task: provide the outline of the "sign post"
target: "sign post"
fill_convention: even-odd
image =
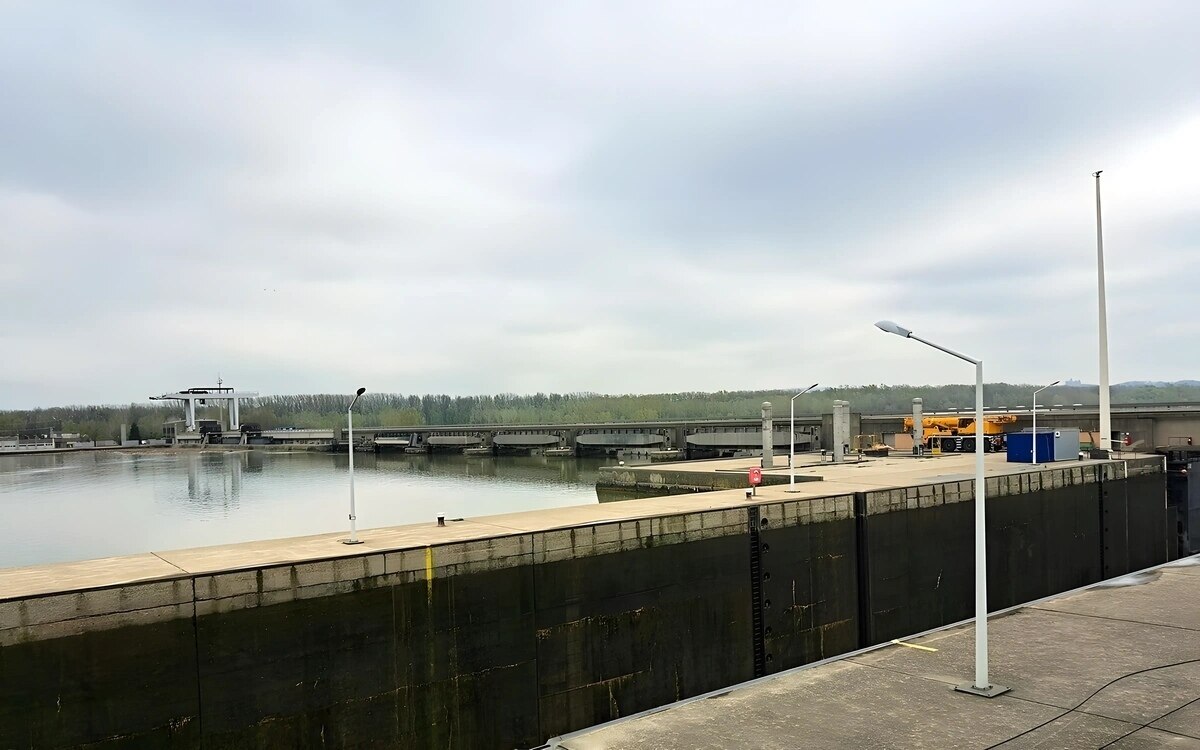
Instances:
[[[748,481],[752,489],[752,493],[756,495],[756,489],[762,482],[762,469],[758,467],[753,467],[749,469]]]

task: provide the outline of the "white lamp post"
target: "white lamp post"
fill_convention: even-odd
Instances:
[[[1037,413],[1037,394],[1046,389],[1053,386],[1058,385],[1061,381],[1057,380],[1052,383],[1037,389],[1033,393],[1033,424],[1032,429],[1033,435],[1031,465],[1037,465],[1037,455],[1036,451],[1037,433],[1036,417]]]
[[[1105,282],[1101,208],[1100,175],[1103,170],[1093,173],[1095,180],[1097,246],[1099,358],[1099,448],[1105,452],[1106,457],[1111,450],[1111,418],[1109,373],[1108,340],[1106,316],[1106,287]]]
[[[883,331],[912,339],[975,365],[976,371],[976,380],[975,509],[975,677],[973,683],[967,683],[954,687],[959,691],[990,698],[1007,692],[1009,688],[991,684],[988,675],[986,545],[984,451],[983,362],[954,351],[914,335],[912,331],[891,321],[879,321],[874,325]]]
[[[791,397],[790,424],[790,456],[789,461],[790,475],[789,492],[795,492],[795,422],[794,405],[795,399],[817,387],[817,382],[807,388]]]
[[[347,410],[348,426],[349,469],[350,487],[350,511],[349,515],[350,527],[350,537],[342,542],[346,544],[358,544],[363,542],[357,538],[356,525],[354,479],[354,450],[353,437],[352,410],[357,401],[366,391],[365,387],[360,387]]]

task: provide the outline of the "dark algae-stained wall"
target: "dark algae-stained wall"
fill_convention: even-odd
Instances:
[[[973,609],[973,501],[970,481],[921,486],[725,508],[582,525],[311,562],[278,565],[0,601],[0,748],[54,747],[313,748],[512,748],[536,746],[553,736],[971,616]],[[1162,461],[1140,459],[1059,467],[988,479],[989,605],[995,610],[1162,562],[1168,557]]]
[[[1138,459],[1100,464],[1062,465],[1040,471],[987,478],[988,611],[1002,609],[1168,561],[1164,478],[1161,459]],[[861,493],[857,496],[860,558],[864,571],[859,592],[862,626],[860,646],[873,645],[974,616],[974,505],[972,480]]]

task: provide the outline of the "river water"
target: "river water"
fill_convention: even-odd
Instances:
[[[349,481],[347,455],[302,452],[163,450],[78,452],[44,455],[0,456],[0,568],[339,531],[348,528]],[[595,486],[599,466],[615,462],[611,459],[524,457],[485,458],[456,455],[355,454],[355,486],[358,529],[434,521],[439,511],[455,518],[598,502]]]

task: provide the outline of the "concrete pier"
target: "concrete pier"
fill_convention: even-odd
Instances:
[[[773,417],[772,404],[769,402],[763,402],[761,409],[761,418],[762,452],[761,467],[765,469],[769,469],[774,467],[773,428]],[[789,443],[794,440],[789,438]]]
[[[343,533],[0,571],[0,747],[163,745],[183,747],[534,747],[555,736],[960,620],[971,612],[971,456],[947,456],[934,460],[899,458],[806,468],[799,494],[769,485],[749,499],[741,489],[646,499],[363,531],[361,546],[340,545]],[[1167,557],[1162,457],[1077,462],[1042,468],[1006,465],[995,455],[988,461],[990,608],[1007,607],[1159,563]],[[697,469],[743,476],[757,456],[738,465],[698,462]]]

